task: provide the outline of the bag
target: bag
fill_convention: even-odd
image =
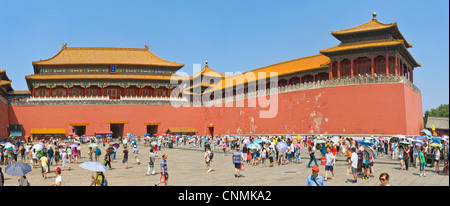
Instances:
[[[209,157],[211,162],[212,158],[213,160],[214,155],[215,154],[211,151]]]
[[[242,162],[241,165],[240,170],[245,170],[245,166]]]

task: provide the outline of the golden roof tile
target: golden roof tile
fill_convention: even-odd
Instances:
[[[368,41],[361,42],[349,43],[341,44],[337,46],[331,47],[324,49],[320,50],[320,53],[328,53],[340,51],[351,50],[368,48],[375,47],[384,47],[389,46],[404,45],[404,40],[396,39],[391,39],[389,40],[384,39],[380,40]]]
[[[137,48],[118,48],[96,47],[67,47],[65,43],[62,49],[54,56],[48,59],[32,62],[33,65],[80,65],[85,64],[98,65],[102,64],[113,65],[150,65],[155,66],[182,67],[185,65],[183,64],[169,61],[162,59],[151,52],[146,44],[145,49]]]
[[[147,75],[125,74],[80,74],[76,75],[70,74],[45,75],[37,74],[31,74],[33,75],[29,75],[25,76],[25,79],[30,80],[63,80],[65,79],[70,80],[77,79],[75,80],[86,79],[106,79],[110,80],[117,79],[122,79],[143,80],[171,80],[171,78],[173,78],[177,80],[186,80],[189,78],[188,77],[176,75]]]

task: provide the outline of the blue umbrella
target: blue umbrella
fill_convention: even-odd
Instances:
[[[413,144],[418,144],[422,145],[425,143],[421,140],[417,139],[413,141]]]
[[[253,143],[258,144],[262,143],[264,141],[261,139],[257,139],[253,141]]]
[[[129,137],[135,137],[135,135],[134,134],[130,134]]]
[[[359,141],[359,144],[364,145],[371,145],[369,146],[373,145],[373,142],[372,142],[368,140],[364,139],[364,140]]]
[[[428,138],[425,136],[415,136],[416,141],[417,140],[424,139]]]
[[[252,143],[248,145],[247,148],[250,149],[258,149],[259,148],[258,145],[254,144],[256,143]]]
[[[432,139],[432,142],[439,143],[441,143],[441,137],[436,137]]]
[[[426,135],[431,136],[432,136],[432,133],[427,129],[423,129],[422,132],[424,132]]]
[[[13,162],[12,164],[8,165],[5,169],[5,173],[6,173],[13,176],[22,176],[30,172],[31,172],[31,166],[22,162]]]
[[[85,162],[79,165],[81,168],[97,172],[105,172],[109,169],[103,164],[98,162],[91,161],[87,161],[89,162]]]
[[[94,137],[101,137],[103,136],[98,134]]]
[[[237,138],[241,138],[241,136],[239,135],[234,136]]]
[[[400,141],[399,143],[401,144],[410,145],[410,143],[406,141]]]
[[[278,142],[277,145],[277,149],[284,153],[287,152],[287,144],[284,142]]]
[[[147,133],[143,136],[151,136],[149,135],[151,134]]]
[[[106,137],[112,137],[112,134],[107,134]]]
[[[64,140],[64,142],[69,142],[69,140]]]

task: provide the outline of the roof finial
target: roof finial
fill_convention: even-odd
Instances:
[[[148,50],[149,50],[149,46],[145,44],[145,49]]]
[[[371,20],[376,20],[376,14],[377,16],[376,12],[373,12],[373,19]]]
[[[207,67],[208,64],[208,61],[206,59],[205,63]]]
[[[67,47],[67,43],[64,43],[62,46],[63,50],[64,49]]]

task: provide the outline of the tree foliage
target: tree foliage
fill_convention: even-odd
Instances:
[[[433,117],[449,117],[449,104],[442,104],[438,107],[433,109],[427,110],[425,111],[424,120],[424,125],[426,125],[428,117],[430,116]]]

